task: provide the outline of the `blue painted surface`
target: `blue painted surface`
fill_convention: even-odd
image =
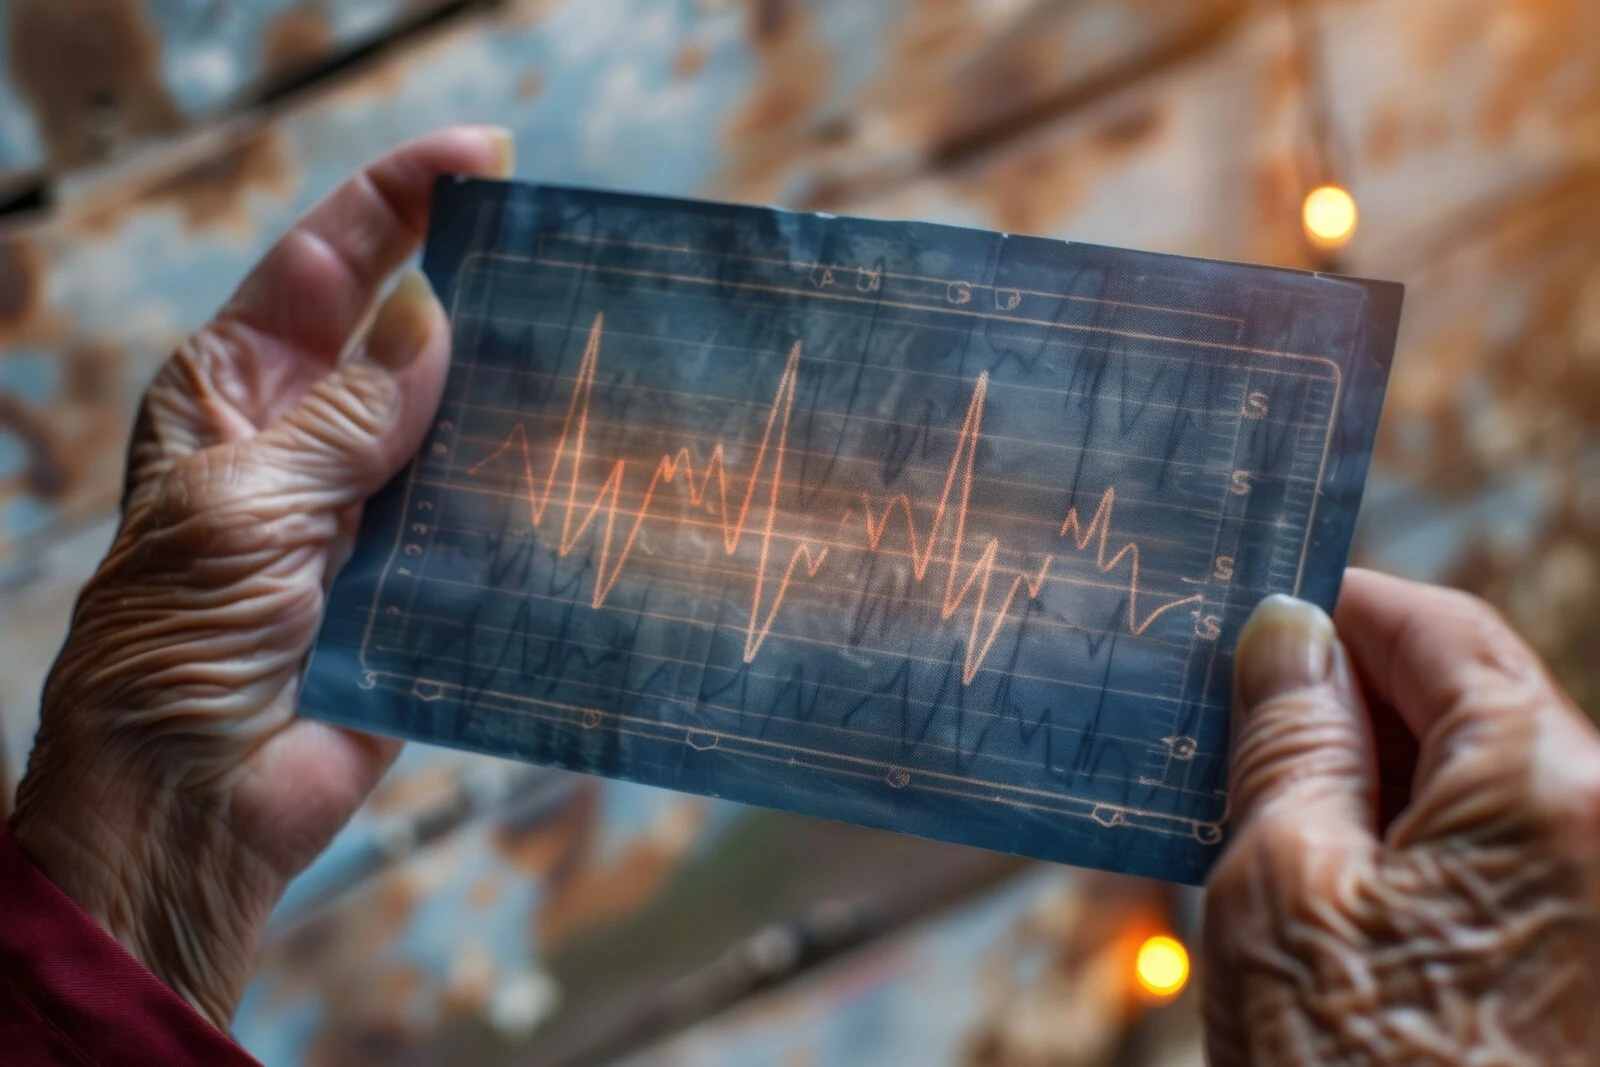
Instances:
[[[1072,874],[1049,870],[1023,878],[977,902],[831,966],[786,989],[765,996],[624,1061],[618,1067],[793,1067],[796,1063],[824,1067],[956,1067],[967,1062],[976,1038],[1001,1006],[1007,982],[1026,988],[1038,984],[1040,965],[1051,966],[1050,954],[1057,950],[1045,928],[1031,932],[1031,950],[1008,951],[1029,923],[1073,893]],[[1118,1022],[1103,1010],[1115,1003],[1108,997],[1099,1018],[1090,1019],[1080,1042],[1092,1049],[1096,1027],[1115,1030]],[[1033,1037],[1034,1050],[1050,1047],[1051,1026],[1046,1014]],[[1107,991],[1096,988],[1079,990],[1092,1000]]]
[[[0,189],[6,180],[21,181],[30,173],[43,168],[45,159],[45,147],[33,116],[8,78],[0,78]],[[9,19],[0,17],[0,56],[6,55],[10,46]]]
[[[302,18],[317,29],[312,37],[302,34],[298,46],[308,50],[297,58],[308,65],[381,38],[388,31],[423,14],[440,0],[128,0],[156,40],[161,86],[185,121],[199,126],[269,85],[273,78],[297,72],[269,70],[265,47],[278,23],[287,18]],[[48,154],[33,113],[8,80],[0,79],[0,179],[21,180],[50,173]],[[10,21],[0,9],[0,55],[5,55]]]
[[[6,351],[0,359],[0,393],[6,393],[31,406],[43,408],[56,396],[61,384],[61,369],[58,355],[44,348],[19,346]]]
[[[358,545],[337,582],[304,690],[303,711],[349,726],[1055,861],[1199,883],[1222,843],[1230,644],[1252,607],[1270,592],[1295,593],[1331,609],[1350,543],[1399,317],[1398,288],[923,224],[900,224],[504,183],[446,181],[437,189],[425,268],[453,317],[455,354],[439,417],[416,462],[369,504]]]
[[[1295,255],[1294,190],[1275,207],[1270,180],[1288,155],[1294,102],[1280,99],[1281,39],[1268,30],[1071,116],[1033,128],[962,170],[924,176],[919,169],[945,109],[985,102],[1017,82],[971,74],[1028,70],[1013,54],[1057,24],[1055,81],[1016,88],[1021,106],[1116,66],[1176,23],[1206,18],[1224,5],[981,3],[983,20],[955,22],[954,44],[931,48],[917,70],[900,61],[900,45],[944,30],[921,3],[823,0],[792,5],[805,32],[755,46],[741,5],[564,2],[524,4],[514,24],[483,23],[270,123],[285,187],[256,186],[239,199],[241,225],[188,225],[173,202],[130,202],[99,226],[79,230],[70,211],[35,238],[46,259],[50,322],[0,355],[0,388],[25,395],[53,427],[105,426],[93,452],[63,437],[79,478],[63,500],[41,501],[0,485],[0,555],[28,530],[38,535],[27,559],[6,560],[0,622],[6,674],[0,703],[13,770],[25,755],[38,684],[77,581],[86,575],[110,527],[81,542],[62,533],[62,518],[109,513],[117,475],[107,457],[130,419],[137,390],[184,331],[204,320],[283,226],[362,162],[403,138],[450,121],[502,121],[517,130],[524,178],[778,201],[807,189],[811,180],[889,161],[906,167],[882,194],[848,201],[852,210],[995,226],[1015,191],[1029,190],[1037,231],[1208,254],[1277,259]],[[1546,133],[1511,145],[1478,140],[1477,113],[1504,70],[1469,46],[1419,84],[1412,54],[1441,18],[1475,19],[1489,9],[1455,0],[1399,0],[1329,9],[1328,42],[1337,113],[1358,155],[1395,105],[1408,133],[1398,159],[1358,162],[1352,177],[1364,214],[1355,257],[1410,273],[1440,231],[1480,217],[1475,204],[1506,205],[1562,170],[1582,138],[1561,136],[1567,119],[1533,101],[1523,126]],[[1483,494],[1511,506],[1486,512],[1473,485],[1434,485],[1426,457],[1452,443],[1427,406],[1429,376],[1484,376],[1490,340],[1450,331],[1492,304],[1501,329],[1525,320],[1547,286],[1526,262],[1492,253],[1447,283],[1438,281],[1407,309],[1415,337],[1399,369],[1412,388],[1396,395],[1389,440],[1422,442],[1380,460],[1364,542],[1367,558],[1424,577],[1444,577],[1489,524],[1513,539],[1548,537],[1557,508],[1598,480],[1600,445],[1514,451],[1498,458]],[[302,1063],[324,1028],[358,1019],[327,976],[342,959],[355,985],[413,968],[441,984],[455,962],[448,945],[423,939],[390,956],[328,953],[312,967],[275,956],[247,1001],[239,1030],[270,1064]],[[86,341],[112,343],[121,354],[107,396],[87,407],[38,372],[38,353]],[[419,807],[359,820],[296,890],[284,913],[318,899],[346,866],[359,869]],[[608,785],[595,848],[617,854],[645,833],[662,794],[635,786]],[[0,80],[0,160],[42,158],[36,133],[8,83]],[[146,0],[172,29],[171,57],[202,53],[208,43],[191,28],[210,0]],[[1152,105],[1153,132],[1104,158],[1098,131]],[[170,72],[184,108],[203,108],[222,64]],[[488,947],[500,975],[539,963],[528,939],[503,936]],[[384,0],[329,0],[336,36],[355,33],[363,12],[395,9]],[[458,767],[441,751],[415,747],[395,782]],[[738,808],[713,804],[689,854],[706,855]],[[236,30],[229,78],[248,79],[257,68],[259,42]],[[854,138],[831,148],[813,133],[841,116],[854,120]],[[770,176],[739,165],[759,146],[779,145]],[[785,105],[741,137],[730,133],[758,103]],[[673,55],[687,44],[706,49],[697,74],[676,71]],[[229,4],[252,27],[285,2]],[[484,863],[508,886],[534,878],[499,857]],[[388,889],[415,872],[406,864],[385,867],[368,889]],[[515,928],[528,901],[516,895],[496,930]],[[1543,551],[1538,540],[1496,546],[1515,558]],[[1444,115],[1444,141],[1425,145],[1426,122]],[[1524,418],[1502,396],[1496,409],[1501,427]],[[283,1000],[283,982],[314,991]],[[58,546],[84,556],[57,567]],[[942,1008],[906,1024],[927,1029]]]

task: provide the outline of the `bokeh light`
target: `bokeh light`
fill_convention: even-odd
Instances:
[[[1310,192],[1305,199],[1303,210],[1303,224],[1308,237],[1315,243],[1325,248],[1337,248],[1347,243],[1354,234],[1358,219],[1356,203],[1348,191],[1336,185],[1324,185]]]
[[[1140,985],[1148,994],[1168,999],[1178,994],[1186,985],[1190,971],[1190,963],[1187,951],[1182,943],[1169,936],[1153,936],[1144,941],[1139,950],[1136,962],[1136,974]]]

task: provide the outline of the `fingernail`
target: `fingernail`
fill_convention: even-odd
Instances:
[[[1283,595],[1274,595],[1261,602],[1250,616],[1240,636],[1235,655],[1234,705],[1247,711],[1281,695],[1324,684],[1333,676],[1336,660],[1337,635],[1330,617],[1315,605]]]
[[[435,325],[437,302],[427,279],[417,270],[407,272],[379,310],[367,338],[364,353],[365,358],[392,371],[399,371],[410,365],[421,352]]]
[[[496,158],[489,176],[500,178],[509,178],[515,170],[516,153],[514,136],[509,129],[502,127],[487,127],[485,131],[495,148]]]

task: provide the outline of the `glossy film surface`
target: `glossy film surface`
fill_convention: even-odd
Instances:
[[[1392,352],[1401,299],[1398,286],[922,224],[893,223],[473,180],[438,187],[425,268],[452,318],[455,362],[434,430],[414,464],[369,506],[355,553],[337,581],[302,703],[306,713],[361,728],[994,849],[1187,882],[1202,879],[1224,836],[1229,648],[1248,611],[1268,592],[1289,592],[1331,607],[1348,550]]]

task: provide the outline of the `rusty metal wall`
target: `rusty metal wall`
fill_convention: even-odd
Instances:
[[[870,947],[625,1060],[622,1067],[964,1067],[1102,1067],[1114,1063],[1146,1067],[1202,1067],[1193,987],[1173,1001],[1156,1001],[1132,982],[1133,961],[1145,936],[1161,931],[1165,913],[1157,893],[1146,884],[1054,869],[1030,873],[985,897]]]
[[[284,85],[307,70],[425,17],[450,0],[8,0],[0,17],[0,39],[7,77],[0,86],[0,193],[21,184],[95,165],[166,138]]]
[[[1298,199],[1329,165],[1359,198],[1362,227],[1336,266],[1408,283],[1402,344],[1359,543],[1362,561],[1483,591],[1536,643],[1591,712],[1600,701],[1600,246],[1600,0],[1340,0],[1311,5],[1320,81],[1288,3],[1236,0],[522,0],[475,8],[281,104],[236,113],[287,52],[307,63],[411,17],[424,5],[394,1],[13,0],[6,8],[8,89],[0,90],[0,172],[43,166],[57,183],[54,210],[0,238],[0,765],[18,773],[35,723],[38,685],[78,587],[107,541],[127,426],[139,389],[182,332],[201,322],[278,231],[362,161],[407,136],[452,121],[497,121],[518,131],[521,177],[966,223],[1151,249],[1312,267],[1323,265],[1300,234]],[[585,782],[414,747],[372,804],[287,900],[238,1024],[241,1037],[268,1062],[551,1062],[597,1049],[593,1034],[625,1029],[640,1039],[712,1008],[757,975],[717,971],[768,923],[820,921],[844,945],[1008,874],[990,858],[608,783]],[[715,1049],[789,1048],[802,1017],[815,1063],[869,1062],[821,1054],[850,1039],[851,1016],[824,994],[772,1016],[755,1007],[643,1062],[743,1061]],[[100,83],[15,61],[45,54],[64,11],[100,28]],[[887,986],[903,1025],[953,1033],[910,980]],[[913,934],[909,952],[939,954],[953,926]],[[1324,100],[1334,134],[1316,143],[1308,103]],[[209,35],[204,18],[234,9],[232,30]],[[94,101],[115,90],[116,123]],[[956,952],[943,973],[979,966]]]

